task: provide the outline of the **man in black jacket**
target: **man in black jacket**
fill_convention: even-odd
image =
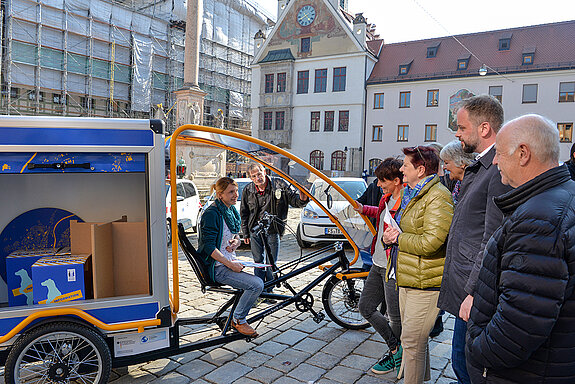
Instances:
[[[253,237],[252,231],[265,212],[274,216],[272,223],[268,232],[267,240],[271,248],[271,257],[276,263],[279,252],[280,238],[284,233],[289,206],[301,208],[307,204],[309,198],[303,193],[292,188],[281,178],[271,178],[265,174],[264,167],[257,163],[251,163],[248,169],[248,175],[252,181],[243,190],[240,208],[241,226],[245,245],[249,243],[255,263],[265,263],[264,254],[265,254],[264,245],[259,237]],[[268,269],[255,268],[254,274],[266,282],[272,279],[272,271]]]
[[[474,384],[493,383],[575,383],[575,186],[565,165],[559,166],[559,136],[555,124],[538,115],[526,115],[507,123],[497,137],[497,152],[493,162],[500,169],[502,182],[516,188],[494,200],[504,215],[504,221],[487,244],[469,321],[467,347],[468,371]]]
[[[479,95],[462,101],[457,112],[457,129],[456,137],[461,141],[464,151],[470,153],[479,152],[477,159],[466,168],[459,192],[459,201],[455,208],[447,245],[443,279],[438,303],[438,307],[456,316],[452,344],[452,366],[459,384],[470,384],[466,368],[465,347],[465,338],[469,313],[473,299],[473,294],[482,259],[483,250],[487,241],[502,221],[502,214],[493,202],[493,197],[507,192],[510,188],[502,185],[498,169],[491,164],[496,151],[494,147],[496,135],[503,123],[503,109],[498,100],[488,95]]]

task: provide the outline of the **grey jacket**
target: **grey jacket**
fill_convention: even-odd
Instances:
[[[461,303],[469,293],[473,295],[482,261],[484,248],[487,242],[496,229],[501,225],[503,215],[494,203],[493,198],[509,191],[511,188],[502,184],[500,174],[496,166],[492,164],[496,147],[492,147],[485,155],[468,166],[465,171],[459,194],[459,200],[455,208],[453,219],[450,228],[446,252],[446,257],[440,294],[438,303],[438,307],[458,316]]]

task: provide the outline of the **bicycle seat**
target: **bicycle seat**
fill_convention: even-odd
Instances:
[[[181,247],[186,258],[192,267],[201,285],[202,292],[204,292],[208,289],[221,287],[222,285],[212,280],[205,265],[202,257],[191,243],[186,234],[183,226],[180,222],[178,225],[178,239]]]

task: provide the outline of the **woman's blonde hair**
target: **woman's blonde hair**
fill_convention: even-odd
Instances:
[[[226,189],[227,189],[230,184],[233,185],[238,186],[236,182],[236,181],[229,177],[220,177],[215,183],[211,185],[210,190],[210,194],[214,192],[215,189],[216,195],[223,193]]]

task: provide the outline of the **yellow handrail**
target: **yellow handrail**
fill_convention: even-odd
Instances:
[[[155,319],[114,324],[108,324],[101,321],[82,310],[77,308],[58,308],[56,309],[52,309],[42,310],[35,312],[24,319],[10,331],[5,335],[0,337],[0,343],[3,343],[9,340],[17,334],[33,321],[42,318],[56,316],[74,315],[83,319],[101,329],[108,331],[117,331],[137,328],[138,332],[144,332],[144,327],[157,326],[161,324],[161,319]]]

